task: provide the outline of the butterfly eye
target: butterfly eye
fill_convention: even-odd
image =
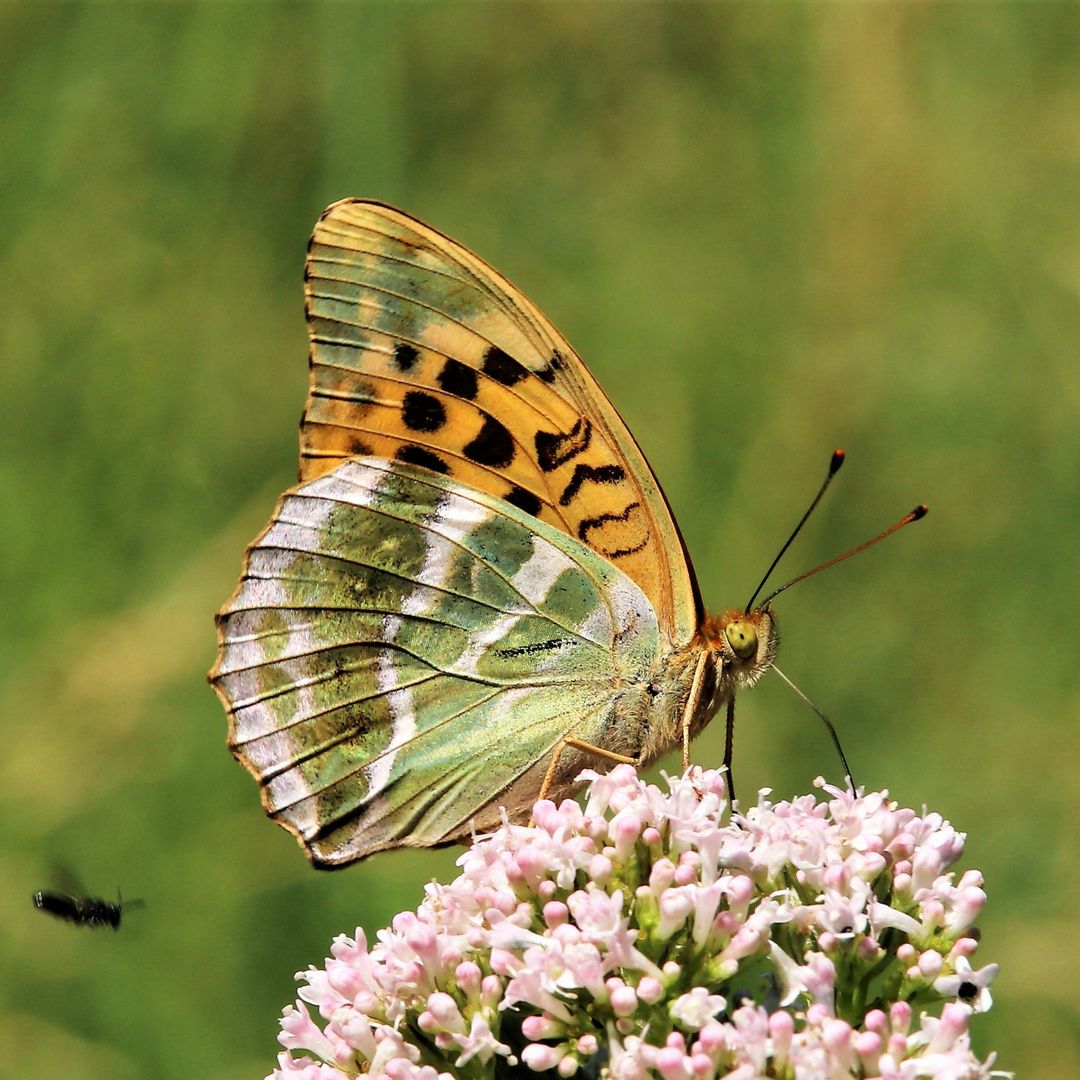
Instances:
[[[753,624],[744,620],[735,620],[726,627],[724,631],[727,641],[738,658],[747,659],[754,655],[758,644],[758,638],[756,630]]]

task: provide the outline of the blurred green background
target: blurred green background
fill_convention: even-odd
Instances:
[[[0,1076],[260,1078],[273,1065],[278,1012],[294,995],[293,972],[325,957],[333,935],[362,924],[370,934],[420,899],[423,881],[451,873],[454,853],[386,855],[334,875],[312,872],[292,839],[261,816],[255,786],[227,753],[223,712],[203,679],[214,655],[213,613],[233,588],[242,552],[293,477],[307,372],[301,277],[307,235],[326,203],[355,194],[392,201],[474,248],[529,294],[581,351],[638,437],[674,504],[711,606],[742,604],[811,495],[835,445],[848,450],[849,464],[786,564],[791,574],[864,539],[922,500],[932,505],[927,521],[780,599],[784,670],[835,719],[859,781],[942,813],[971,834],[964,864],[984,870],[990,894],[980,957],[1002,963],[993,1012],[975,1023],[977,1048],[1026,1075],[1080,1078],[1080,940],[1075,929],[1080,813],[1077,536],[1080,531],[1080,10],[1075,5],[941,4],[879,5],[0,3],[0,811]],[[741,700],[735,769],[744,799],[764,785],[787,797],[839,771],[820,723],[773,677]],[[116,935],[52,923],[29,904],[61,867],[78,873],[91,893],[145,898]],[[697,761],[719,761],[719,724],[698,743]]]

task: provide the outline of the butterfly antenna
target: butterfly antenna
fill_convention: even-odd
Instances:
[[[778,595],[795,584],[836,564],[876,544],[906,525],[919,520],[927,514],[928,508],[925,504],[921,504],[895,524],[877,536],[850,550],[796,577],[774,591],[765,598],[759,606],[763,607]]]
[[[826,726],[828,730],[843,767],[845,779],[849,787],[853,792],[855,787],[847,761],[837,734],[833,725],[821,709],[816,706],[803,691],[802,691],[781,671],[774,664],[772,668],[818,716]]]
[[[745,609],[748,613],[753,609],[754,602],[783,556],[791,545],[823,497],[833,478],[839,470],[844,461],[845,455],[844,450],[838,449],[833,453],[829,466],[827,475],[816,496],[796,527],[773,561],[751,598]]]

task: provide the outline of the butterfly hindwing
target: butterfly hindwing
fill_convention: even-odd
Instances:
[[[509,282],[467,249],[404,213],[378,203],[350,200],[332,206],[319,222],[311,241],[305,275],[311,351],[311,385],[301,431],[301,479],[313,479],[353,456],[371,455],[420,466],[502,499],[580,541],[633,579],[649,598],[667,635],[678,645],[692,640],[701,615],[691,568],[662,492],[628,430],[575,353],[543,315]]]
[[[296,833],[317,863],[336,865],[400,844],[431,845],[467,834],[471,820],[490,825],[496,802],[523,805],[533,798],[555,747],[568,736],[624,753],[636,753],[633,695],[642,694],[662,641],[653,606],[632,580],[584,545],[525,512],[441,475],[400,462],[370,458],[348,461],[285,495],[265,533],[251,547],[238,591],[219,616],[220,655],[212,679],[230,714],[232,750],[263,785],[266,811]],[[569,754],[563,772],[569,777],[583,762]]]

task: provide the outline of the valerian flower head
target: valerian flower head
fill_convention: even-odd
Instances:
[[[505,825],[474,842],[458,861],[462,874],[448,885],[430,884],[417,911],[400,914],[369,950],[363,930],[336,939],[324,967],[301,973],[300,1001],[284,1010],[280,1040],[286,1048],[271,1080],[343,1080],[361,1075],[396,1080],[459,1080],[540,1074],[635,1080],[726,1080],[852,1078],[972,1080],[1002,1075],[972,1054],[967,1027],[973,1013],[987,1010],[997,965],[972,968],[977,935],[968,932],[986,900],[981,875],[969,870],[956,883],[949,868],[962,854],[964,837],[939,816],[896,807],[885,791],[863,794],[818,784],[827,797],[771,803],[766,790],[745,815],[729,815],[722,773],[697,769],[667,781],[667,791],[643,782],[630,765],[582,776],[590,783],[584,803],[538,801],[531,826]]]

